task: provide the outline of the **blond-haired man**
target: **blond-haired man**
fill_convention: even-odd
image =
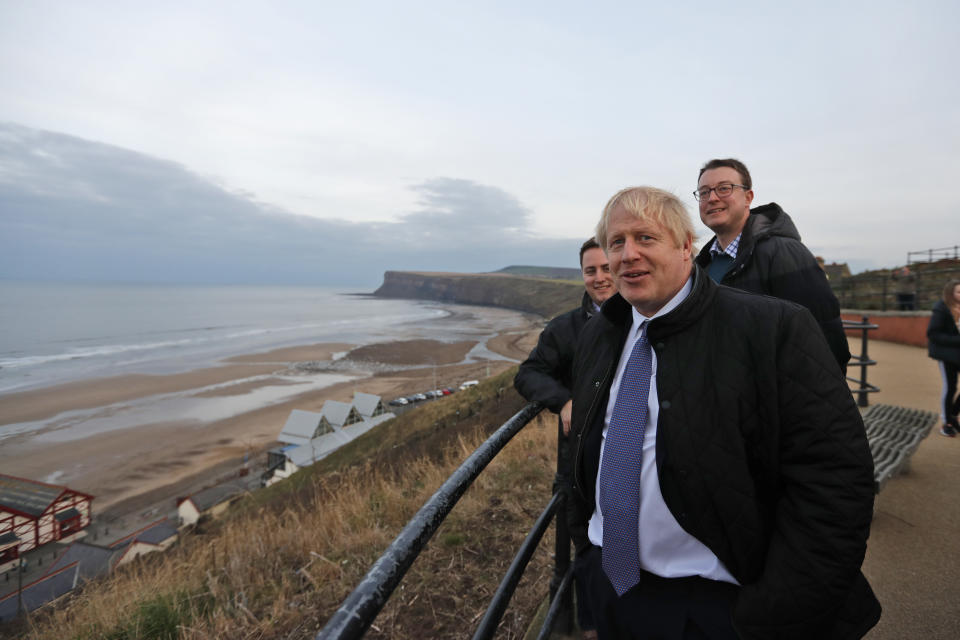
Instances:
[[[682,203],[672,194],[648,186],[621,190],[608,201],[596,230],[619,291],[582,330],[574,370],[572,430],[576,436],[575,511],[570,525],[580,554],[587,558],[588,585],[600,638],[859,638],[878,621],[881,608],[860,570],[872,515],[873,493],[872,461],[859,414],[823,336],[809,312],[799,305],[716,285],[692,260],[693,225]]]

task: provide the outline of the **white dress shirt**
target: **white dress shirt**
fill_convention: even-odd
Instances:
[[[639,510],[639,562],[641,568],[651,573],[668,578],[695,576],[737,584],[737,582],[716,556],[703,544],[684,530],[673,516],[664,501],[660,488],[656,462],[656,442],[659,408],[656,384],[657,372],[657,354],[652,348],[652,371],[648,401],[648,416],[642,452]],[[632,325],[618,364],[605,414],[598,472],[602,468],[605,439],[627,361],[640,334],[640,330],[644,323],[666,314],[678,306],[689,294],[692,288],[692,279],[688,279],[683,288],[651,318],[644,317],[634,307]],[[603,518],[600,507],[599,485],[597,481],[595,492],[596,507],[588,526],[588,536],[592,544],[602,547],[603,535]],[[689,375],[699,375],[698,371]]]

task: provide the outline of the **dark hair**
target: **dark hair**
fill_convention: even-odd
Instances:
[[[747,190],[752,189],[752,179],[746,166],[740,160],[730,158],[724,159],[713,159],[706,163],[700,170],[698,177],[698,182],[703,173],[708,170],[724,167],[732,168],[740,174],[743,185]]]
[[[579,256],[581,268],[584,253],[588,250],[595,248],[601,248],[597,242],[595,238],[591,237],[585,241],[582,245],[580,249]]]

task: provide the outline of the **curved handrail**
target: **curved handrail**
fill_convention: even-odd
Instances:
[[[542,408],[538,403],[530,403],[508,420],[462,463],[408,523],[317,635],[315,640],[353,640],[361,637],[369,627],[420,552],[473,481],[497,454]]]

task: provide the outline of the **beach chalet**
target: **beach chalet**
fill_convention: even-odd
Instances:
[[[127,563],[142,555],[159,551],[165,551],[177,540],[178,530],[171,522],[164,518],[138,530],[116,541],[109,546],[113,549],[122,549],[122,553],[115,559],[114,566],[119,566]]]
[[[333,428],[329,420],[322,413],[293,409],[278,438],[280,442],[293,445],[302,445],[317,437],[333,432]]]
[[[300,469],[311,465],[350,441],[355,437],[339,428],[332,428],[331,432],[312,439],[301,445],[292,445],[268,451],[268,469],[262,477],[262,486],[269,486],[291,475]]]
[[[363,417],[357,409],[352,404],[329,400],[324,403],[321,413],[328,420],[330,424],[336,427],[344,427],[364,421]]]
[[[178,512],[181,526],[194,525],[202,519],[216,518],[229,508],[230,504],[247,492],[247,488],[243,483],[234,481],[214,486],[186,497],[178,505]]]
[[[268,486],[288,477],[300,469],[307,467],[324,458],[334,451],[381,423],[394,417],[393,413],[384,412],[375,417],[353,424],[347,428],[333,427],[333,431],[312,439],[303,445],[289,445],[269,451],[267,470],[261,477],[263,486]]]
[[[11,563],[15,564],[21,554],[51,542],[67,542],[86,535],[83,530],[90,522],[93,496],[61,486],[0,474],[0,572],[6,570]],[[17,539],[16,544],[11,544],[11,534]]]
[[[380,396],[359,392],[354,393],[353,405],[364,419],[375,417],[387,412],[381,400]]]

